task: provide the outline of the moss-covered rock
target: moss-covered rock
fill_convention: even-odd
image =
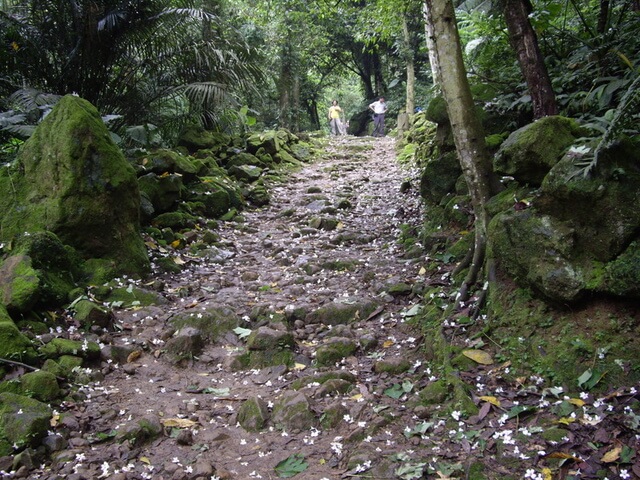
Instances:
[[[567,155],[550,170],[535,198],[533,204],[537,211],[571,224],[575,231],[575,251],[571,257],[586,257],[592,260],[607,262],[619,255],[637,235],[640,227],[640,151],[633,143],[626,141],[617,143],[602,151],[595,168],[589,176],[582,175],[575,166],[576,159],[571,155]]]
[[[175,335],[166,342],[165,349],[167,355],[172,363],[179,363],[185,361],[191,361],[203,351],[205,344],[202,333],[199,329],[189,326],[185,326],[179,330]]]
[[[318,347],[316,351],[316,361],[319,366],[330,366],[351,355],[357,350],[357,345],[355,341],[351,339],[342,337],[334,337],[329,339],[326,343]]]
[[[157,174],[162,175],[169,173],[175,173],[181,176],[188,182],[194,179],[199,170],[199,166],[195,163],[195,159],[181,154],[173,150],[165,149],[158,149],[146,155],[139,160],[145,170],[153,172]]]
[[[94,291],[95,298],[114,307],[123,308],[156,305],[165,305],[169,301],[159,293],[133,284],[123,285],[116,281],[112,281],[110,284]]]
[[[435,204],[439,204],[444,196],[453,192],[457,180],[462,173],[461,167],[455,151],[451,151],[431,159],[427,161],[424,165],[420,179],[420,193],[423,198]]]
[[[445,403],[450,394],[450,387],[444,379],[440,379],[428,385],[419,392],[419,396],[420,402],[424,405],[439,405]]]
[[[18,361],[29,364],[34,364],[38,361],[37,353],[29,339],[19,331],[16,325],[11,319],[3,306],[0,303],[0,358]]]
[[[247,347],[251,350],[261,350],[266,351],[288,349],[295,347],[295,342],[292,334],[286,331],[263,326],[251,332],[251,333],[247,338]]]
[[[133,445],[138,446],[148,441],[150,441],[162,434],[163,430],[162,424],[157,416],[153,415],[146,415],[143,417],[128,423],[118,430],[116,437],[116,442],[123,442],[127,440]]]
[[[42,346],[38,349],[39,353],[46,358],[54,359],[65,355],[76,357],[80,357],[91,360],[97,360],[100,356],[100,347],[96,342],[84,340],[82,341],[60,338],[54,338],[48,343]]]
[[[261,207],[270,204],[271,198],[267,188],[261,180],[259,180],[249,188],[246,192],[246,197],[249,202],[253,205],[257,207]]]
[[[255,165],[234,165],[228,168],[229,174],[234,177],[238,180],[244,182],[251,183],[257,181],[261,176],[263,172],[262,168]]]
[[[5,259],[0,268],[0,292],[3,304],[12,312],[17,312],[24,314],[35,308],[49,308],[58,306],[64,303],[68,297],[70,291],[75,288],[74,278],[80,277],[80,262],[72,248],[64,246],[52,232],[36,232],[18,236],[15,241],[11,256]]]
[[[269,419],[269,413],[266,402],[262,399],[257,397],[253,397],[246,400],[239,408],[237,414],[237,420],[244,429],[251,432],[257,432],[265,428],[266,424]]]
[[[267,154],[274,156],[276,154],[280,151],[280,141],[276,131],[273,130],[254,134],[247,139],[247,152],[254,154],[260,149]]]
[[[152,210],[145,209],[146,217],[151,217],[153,214],[157,215],[169,211],[175,207],[181,198],[183,183],[181,176],[174,174],[162,175],[155,173],[148,173],[138,178],[138,183],[141,194],[152,206]]]
[[[634,241],[629,246],[618,258],[606,264],[602,278],[597,281],[594,290],[610,293],[619,296],[633,298],[640,298],[640,241]]]
[[[52,411],[50,407],[40,401],[27,397],[6,392],[0,394],[0,455],[8,455],[12,453],[14,446],[18,448],[33,446],[46,435],[49,428]]]
[[[565,151],[584,133],[575,120],[559,116],[549,116],[540,119],[513,132],[502,144],[494,158],[494,170],[500,174],[512,176],[521,183],[538,187],[549,171],[562,157]]]
[[[374,365],[374,371],[377,373],[389,373],[395,375],[407,372],[411,367],[411,363],[407,359],[400,357],[396,357],[389,359],[376,361]]]
[[[297,392],[285,392],[282,397],[275,401],[272,413],[272,422],[277,426],[287,431],[300,431],[309,429],[317,424],[317,420],[314,413],[308,398],[304,394]]]
[[[207,308],[198,312],[186,312],[175,315],[171,320],[171,324],[178,329],[188,326],[196,328],[200,330],[205,340],[212,342],[216,340],[221,336],[237,327],[240,323],[240,319],[233,309],[227,306],[221,305]]]
[[[60,394],[60,388],[55,375],[47,371],[39,370],[40,371],[28,372],[20,377],[21,390],[21,394],[34,398],[40,401],[48,403],[56,399]]]
[[[505,212],[497,216],[491,221],[489,230],[490,250],[495,258],[499,260],[499,267],[510,274],[520,285],[532,287],[550,299],[557,301],[574,301],[580,298],[586,285],[586,280],[581,268],[575,266],[569,261],[575,244],[575,230],[567,223],[548,216],[537,215],[533,209],[519,211]]]
[[[113,141],[98,112],[91,104],[75,96],[67,95],[61,99],[23,146],[15,164],[0,171],[0,190],[8,193],[0,199],[0,211],[2,215],[2,240],[7,240],[24,232],[52,231],[62,242],[75,248],[86,258],[107,258],[117,260],[117,272],[140,275],[149,271],[149,261],[140,233],[139,217],[140,197],[135,172]]]
[[[81,299],[73,305],[74,313],[74,318],[79,324],[85,328],[89,328],[94,325],[104,328],[108,328],[112,327],[114,319],[113,313],[105,307],[87,299]]]
[[[327,325],[347,324],[360,319],[365,319],[377,308],[379,304],[369,299],[359,298],[345,298],[338,301],[329,303],[309,313],[306,317],[306,323],[321,323]]]
[[[214,153],[226,148],[233,142],[230,136],[220,132],[208,131],[198,125],[188,125],[181,133],[178,144],[185,147],[191,152],[195,152],[199,150],[207,150]]]

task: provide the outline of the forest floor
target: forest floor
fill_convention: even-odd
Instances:
[[[122,333],[111,338],[114,345],[146,345],[142,354],[123,365],[103,365],[105,379],[83,389],[87,399],[64,405],[64,428],[71,430],[69,442],[56,463],[33,469],[31,478],[76,480],[102,478],[118,480],[147,478],[162,480],[284,478],[331,480],[347,478],[398,479],[437,478],[525,478],[545,480],[553,478],[637,478],[640,468],[635,455],[638,445],[625,414],[638,393],[632,388],[621,389],[602,399],[587,394],[571,396],[537,378],[510,378],[508,365],[483,365],[459,374],[468,385],[479,410],[471,415],[450,404],[421,406],[419,391],[439,380],[440,366],[425,361],[421,332],[407,314],[421,298],[410,291],[388,293],[391,285],[442,282],[441,274],[428,278],[427,256],[409,258],[399,243],[403,224],[420,226],[422,219],[418,172],[396,163],[394,139],[341,137],[331,139],[324,156],[290,175],[285,183],[271,187],[272,202],[264,208],[243,212],[244,222],[223,222],[217,231],[224,246],[215,262],[188,260],[183,274],[163,277],[168,305],[117,312],[117,321]],[[227,306],[243,319],[242,328],[255,329],[256,311],[276,316],[299,307],[311,312],[330,303],[370,302],[379,306],[372,312],[346,325],[327,325],[299,320],[288,326],[295,338],[295,367],[275,366],[236,371],[227,359],[244,346],[243,330],[225,333],[185,366],[169,362],[162,350],[171,319],[187,311],[196,314],[214,306]],[[357,349],[330,367],[317,367],[314,361],[318,348],[335,336],[355,342]],[[239,425],[238,411],[248,399],[265,402],[265,427],[251,432]],[[141,423],[161,424],[163,432],[148,440],[116,441],[118,433]],[[277,422],[272,409],[285,397],[290,408],[301,408],[299,420]],[[312,218],[331,216],[339,221],[329,229],[308,227]],[[320,375],[330,372],[331,383]]]

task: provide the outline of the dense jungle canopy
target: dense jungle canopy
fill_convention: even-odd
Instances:
[[[385,95],[393,114],[425,107],[437,92],[429,59],[429,39],[425,37],[425,7],[432,3],[413,0],[341,1],[307,1],[162,0],[67,2],[3,0],[0,4],[0,108],[4,142],[29,132],[27,125],[34,125],[58,96],[74,92],[94,104],[124,141],[171,145],[183,125],[195,121],[211,128],[229,131],[280,126],[296,131],[326,129],[326,109],[333,98],[339,100],[348,117],[356,118],[376,96]],[[638,75],[638,0],[599,0],[489,1],[454,1],[466,69],[476,99],[487,110],[503,113],[505,131],[526,123],[533,118],[557,112],[587,122],[603,132],[609,126],[614,111]]]

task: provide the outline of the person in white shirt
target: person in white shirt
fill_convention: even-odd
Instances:
[[[374,129],[372,135],[375,137],[383,137],[385,134],[385,129],[384,118],[387,107],[384,97],[380,97],[379,100],[374,102],[369,105],[369,109],[373,110]]]

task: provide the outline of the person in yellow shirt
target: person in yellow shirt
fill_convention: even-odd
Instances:
[[[334,135],[338,135],[342,133],[342,124],[341,119],[342,109],[339,105],[337,100],[333,100],[332,105],[329,109],[328,114],[328,118],[330,123],[331,133]]]

